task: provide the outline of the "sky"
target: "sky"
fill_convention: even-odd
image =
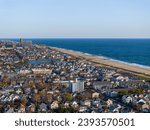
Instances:
[[[0,0],[0,38],[150,38],[150,0]]]

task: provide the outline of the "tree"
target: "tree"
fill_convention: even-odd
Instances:
[[[40,92],[41,91],[45,88],[46,88],[46,86],[44,82],[42,81],[37,84],[37,88]]]
[[[31,88],[35,88],[35,82],[34,81],[30,81],[29,84],[30,89]]]
[[[71,94],[69,93],[65,93],[64,98],[64,100],[70,102],[72,98]]]
[[[37,104],[37,102],[41,102],[41,95],[39,94],[35,94],[33,98],[33,99]]]
[[[5,75],[2,80],[2,85],[5,86],[9,86],[11,84],[11,80],[10,80],[9,76]]]
[[[139,88],[136,88],[131,90],[128,92],[131,94],[143,94],[143,89]]]
[[[120,97],[121,96],[130,94],[128,92],[128,90],[122,90],[120,91],[119,92]]]

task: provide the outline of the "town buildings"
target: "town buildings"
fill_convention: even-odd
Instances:
[[[61,52],[58,49],[41,45],[32,44],[31,42],[27,42],[24,40],[19,42],[11,41],[0,41],[0,112],[7,112],[11,113],[16,112],[29,113],[34,112],[86,112],[90,113],[93,112],[122,112],[150,112],[150,82],[147,80],[141,79],[137,76],[131,73],[128,75],[116,69],[117,68],[99,66],[85,59],[77,57],[72,56]]]

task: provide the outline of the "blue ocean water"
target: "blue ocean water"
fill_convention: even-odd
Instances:
[[[38,44],[43,44],[49,46],[67,49],[69,50],[78,51],[84,53],[86,53],[98,56],[102,56],[110,59],[128,63],[134,65],[142,66],[146,67],[150,67],[150,39],[29,39],[27,40],[32,40],[33,43]]]

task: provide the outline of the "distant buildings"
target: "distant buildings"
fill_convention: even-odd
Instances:
[[[20,44],[23,44],[23,40],[24,39],[20,38]]]
[[[24,44],[28,45],[26,44],[32,44],[32,41],[30,40],[25,40],[21,38],[20,38],[19,42],[21,46],[24,46]]]
[[[32,69],[32,72],[35,74],[51,74],[52,70],[51,69],[39,68],[36,68]]]

